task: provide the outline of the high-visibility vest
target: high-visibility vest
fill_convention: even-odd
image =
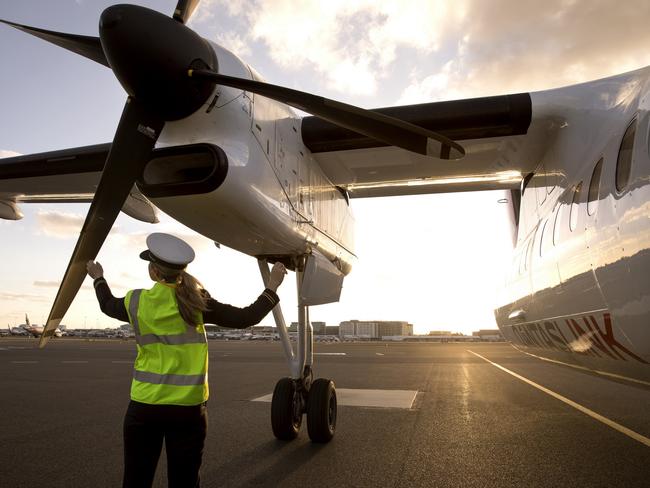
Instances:
[[[199,313],[200,324],[196,327],[190,326],[181,318],[176,299],[174,286],[157,283],[149,290],[132,290],[127,293],[125,299],[125,306],[134,329],[138,353],[135,361],[131,389],[131,399],[145,404],[196,405],[205,402],[208,398],[208,348],[204,324]]]

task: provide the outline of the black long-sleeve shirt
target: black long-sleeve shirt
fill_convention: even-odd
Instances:
[[[259,323],[280,300],[275,292],[266,288],[259,297],[249,306],[240,308],[227,304],[223,304],[208,296],[207,304],[208,310],[203,312],[203,323],[214,324],[227,328],[243,329]],[[102,312],[109,316],[118,320],[129,321],[124,299],[114,297],[105,279],[101,277],[94,281],[96,295]]]

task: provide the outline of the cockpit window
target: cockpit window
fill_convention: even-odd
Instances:
[[[599,193],[600,181],[603,161],[602,157],[597,163],[594,169],[590,183],[588,194],[588,198],[587,213],[592,216],[596,210]]]
[[[628,184],[631,170],[633,147],[636,129],[636,119],[634,119],[627,128],[622,140],[619,151],[617,160],[615,186],[618,192],[622,192]]]

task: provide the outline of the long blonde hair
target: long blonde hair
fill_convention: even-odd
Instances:
[[[198,312],[208,311],[207,302],[209,295],[205,290],[202,285],[195,277],[183,270],[172,269],[154,262],[149,262],[156,277],[165,283],[176,284],[175,293],[180,315],[186,323],[192,326],[197,326],[200,322],[200,318]]]

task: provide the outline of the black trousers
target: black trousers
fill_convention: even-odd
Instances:
[[[151,487],[164,438],[166,448],[168,471],[168,487],[173,488],[188,488],[200,486],[199,470],[201,465],[204,442],[207,431],[207,408],[205,404],[194,406],[152,405],[131,401],[127,410],[124,421],[124,469],[123,488],[144,488]]]

